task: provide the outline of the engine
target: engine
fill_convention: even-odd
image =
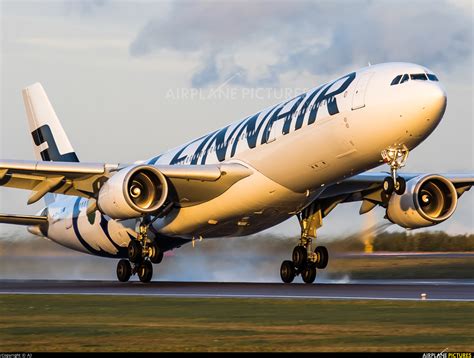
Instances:
[[[406,228],[413,229],[435,225],[447,220],[455,211],[457,204],[457,193],[453,184],[445,177],[438,175],[422,175],[408,181],[405,193],[402,195],[393,194],[389,201],[386,213],[389,220],[396,224]]]
[[[168,185],[165,177],[157,168],[147,165],[137,165],[124,168],[111,177],[100,189],[97,201],[97,205],[100,211],[114,219],[129,219],[156,212],[164,203],[168,195]]]

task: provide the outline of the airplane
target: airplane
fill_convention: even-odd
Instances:
[[[339,204],[357,201],[361,203],[359,213],[364,214],[378,206],[385,208],[387,220],[406,229],[414,229],[436,225],[450,218],[456,209],[458,198],[474,184],[474,173],[398,173],[406,163],[409,153],[428,137],[442,120],[447,104],[447,96],[437,76],[425,66],[408,63],[382,63],[357,70],[149,159],[125,164],[80,162],[41,84],[37,83],[23,89],[22,93],[37,160],[0,160],[0,186],[30,190],[29,205],[43,198],[47,206],[37,215],[0,215],[0,223],[26,225],[29,232],[49,239],[68,248],[89,254],[118,259],[117,276],[119,281],[126,282],[136,273],[141,282],[151,282],[154,265],[161,262],[165,252],[199,239],[245,236],[265,230],[294,216],[298,218],[301,234],[289,260],[281,263],[280,274],[283,283],[292,283],[298,274],[306,284],[314,283],[318,270],[326,268],[329,258],[328,249],[316,245],[317,232],[326,216]],[[383,164],[388,165],[388,172],[367,172]]]

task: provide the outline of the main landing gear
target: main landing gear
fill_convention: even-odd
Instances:
[[[383,189],[385,194],[389,196],[394,192],[399,195],[401,195],[405,192],[406,186],[406,182],[404,178],[397,176],[397,170],[405,166],[409,154],[409,150],[404,144],[388,148],[382,151],[381,154],[383,161],[389,165],[391,169],[391,177],[386,177],[383,182]]]
[[[140,222],[138,228],[138,235],[136,239],[130,241],[128,248],[128,259],[121,259],[117,265],[117,276],[120,282],[127,282],[133,274],[137,274],[141,282],[145,283],[150,282],[153,275],[153,264],[159,264],[163,258],[163,252],[155,241],[148,238],[147,232],[148,226]]]
[[[322,214],[319,205],[313,203],[297,215],[301,228],[301,235],[298,246],[293,249],[292,260],[283,261],[280,270],[280,275],[283,282],[287,283],[291,283],[297,275],[300,275],[305,283],[310,284],[314,282],[317,274],[317,269],[323,269],[327,266],[329,257],[328,250],[323,246],[317,246],[313,252],[312,245],[312,241],[316,239],[316,229],[322,226]]]

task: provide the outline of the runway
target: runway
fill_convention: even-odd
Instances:
[[[438,300],[461,301],[474,301],[474,281],[468,280],[414,281],[410,280],[374,281],[359,281],[352,283],[329,283],[308,285],[304,284],[256,283],[227,283],[205,282],[162,282],[158,281],[145,284],[138,282],[123,283],[112,281],[86,281],[20,280],[0,280],[0,294],[73,294],[96,295],[114,295],[178,297],[259,298],[298,299],[369,299],[392,300]]]

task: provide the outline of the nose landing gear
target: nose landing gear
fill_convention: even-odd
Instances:
[[[120,260],[117,265],[117,278],[122,282],[127,282],[133,274],[137,274],[141,282],[145,283],[150,282],[153,275],[153,263],[157,264],[161,262],[163,258],[163,253],[156,241],[152,241],[147,235],[148,225],[145,225],[142,221],[138,225],[138,233],[137,238],[130,241],[128,248],[128,260],[124,259]]]
[[[405,191],[406,187],[406,182],[404,178],[397,176],[397,170],[405,166],[409,154],[409,150],[404,144],[395,146],[390,147],[382,151],[381,154],[383,161],[389,165],[391,170],[391,177],[386,177],[383,182],[383,189],[385,193],[390,196],[393,192],[401,196]]]
[[[312,243],[316,238],[316,229],[322,226],[322,214],[321,209],[318,204],[313,203],[297,215],[301,228],[301,236],[298,245],[294,248],[291,261],[287,260],[283,261],[280,270],[280,275],[283,282],[287,283],[291,283],[297,275],[300,275],[305,283],[309,284],[314,282],[317,274],[317,269],[323,269],[327,266],[329,257],[327,249],[323,246],[317,246],[313,252]]]

